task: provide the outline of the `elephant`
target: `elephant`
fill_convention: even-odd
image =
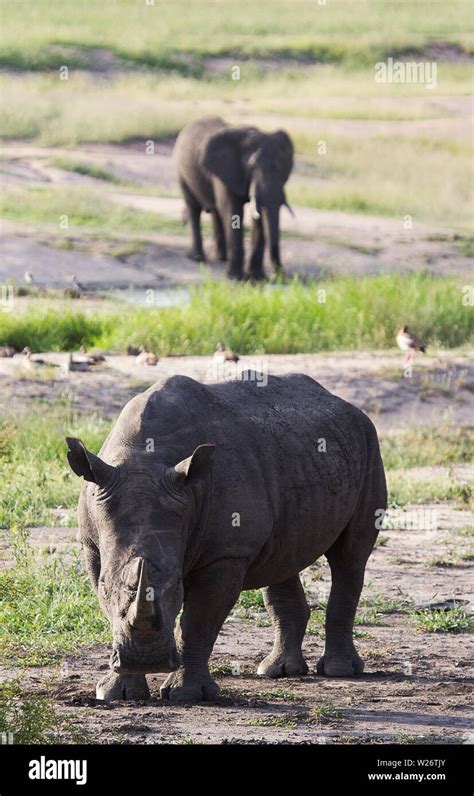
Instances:
[[[285,197],[284,188],[293,167],[293,145],[287,133],[282,130],[267,134],[254,127],[231,127],[218,117],[205,117],[189,124],[180,132],[175,145],[174,154],[179,182],[184,197],[187,214],[192,230],[192,247],[188,256],[198,261],[205,261],[201,232],[200,219],[203,210],[211,215],[218,259],[228,263],[227,276],[240,281],[244,276],[243,213],[245,204],[250,201],[252,214],[251,247],[246,276],[255,280],[265,279],[263,263],[266,242],[276,275],[283,272],[280,256],[279,214],[281,205],[285,205],[292,212]]]
[[[385,477],[375,427],[363,412],[330,393],[307,375],[293,374],[282,378],[245,370],[236,380],[206,385],[185,376],[174,376],[134,397],[124,408],[98,455],[87,450],[79,438],[67,438],[69,464],[75,474],[84,478],[78,506],[79,533],[91,582],[112,628],[113,644],[109,671],[97,685],[98,699],[149,698],[146,673],[169,673],[160,691],[165,700],[192,702],[216,697],[219,690],[209,671],[208,662],[218,633],[242,590],[261,588],[275,631],[274,649],[258,665],[258,675],[271,678],[303,676],[309,671],[301,649],[310,612],[298,574],[324,554],[330,564],[332,583],[326,614],[325,650],[316,668],[321,676],[346,677],[361,673],[364,665],[353,644],[352,630],[367,561],[375,543],[387,503]]]

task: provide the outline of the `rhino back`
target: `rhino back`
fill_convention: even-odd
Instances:
[[[311,378],[303,375],[269,377],[265,387],[244,373],[241,380],[210,385],[204,385],[188,377],[176,376],[136,397],[123,410],[102,451],[105,460],[115,464],[143,450],[151,438],[160,461],[170,467],[187,456],[201,443],[214,443],[216,447],[212,470],[204,557],[208,560],[231,554],[248,560],[260,569],[268,564],[275,569],[275,556],[285,558],[290,568],[301,569],[324,552],[346,525],[355,510],[366,475],[369,458],[378,447],[375,431],[369,419],[359,410],[330,393]]]

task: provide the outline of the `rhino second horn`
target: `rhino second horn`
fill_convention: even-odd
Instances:
[[[129,609],[128,618],[131,625],[135,627],[150,624],[154,618],[154,602],[152,598],[150,601],[148,592],[149,584],[147,565],[146,561],[142,560],[140,566],[140,573],[136,596]]]

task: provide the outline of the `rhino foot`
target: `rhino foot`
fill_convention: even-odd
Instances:
[[[172,672],[166,679],[160,689],[160,694],[161,698],[173,702],[197,702],[202,700],[209,701],[215,700],[218,696],[220,690],[218,685],[212,678],[208,672],[199,675],[195,674],[191,675],[186,673],[182,667],[175,672]]]
[[[302,652],[290,654],[270,654],[260,663],[257,670],[257,675],[269,678],[294,677],[308,674],[309,669],[301,653]]]
[[[324,654],[319,660],[317,664],[317,673],[321,675],[332,677],[351,677],[355,675],[362,674],[364,669],[364,663],[355,650],[349,655],[345,655]]]
[[[145,700],[150,698],[150,693],[145,675],[120,675],[114,672],[110,672],[98,682],[96,688],[96,698],[99,700],[109,701],[118,700]]]

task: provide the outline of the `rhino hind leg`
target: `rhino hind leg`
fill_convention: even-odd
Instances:
[[[145,675],[121,675],[111,671],[97,683],[96,690],[96,699],[105,701],[126,700],[146,700],[150,698],[150,693]]]
[[[379,474],[374,468],[372,485],[365,491],[366,498],[359,507],[346,528],[329,550],[325,554],[331,569],[331,589],[326,612],[326,634],[325,651],[317,665],[317,672],[322,675],[334,677],[350,677],[363,673],[364,664],[357,652],[353,642],[353,626],[360,595],[363,587],[366,564],[375,543],[378,533],[375,521],[378,509],[386,507],[386,499],[384,481],[379,485],[376,480]]]
[[[302,655],[302,643],[310,613],[299,576],[295,575],[283,583],[266,587],[263,591],[265,605],[273,623],[275,632],[275,637],[273,650],[260,664],[257,671],[258,675],[270,678],[289,677],[304,675],[308,673],[308,667]]]

